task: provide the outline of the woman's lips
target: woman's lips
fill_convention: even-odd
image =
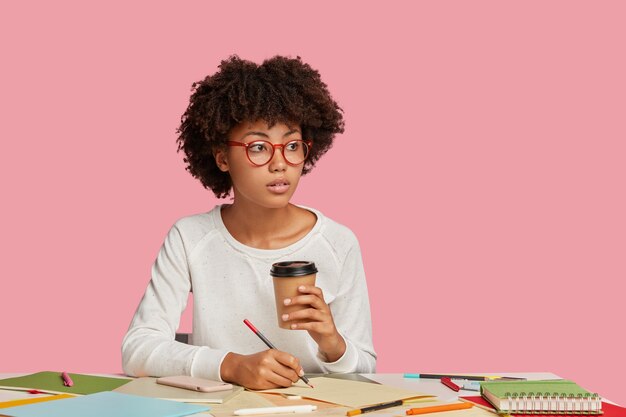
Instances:
[[[273,193],[278,194],[282,194],[288,191],[290,186],[289,182],[283,179],[279,179],[279,180],[272,181],[271,183],[267,184],[267,188]]]

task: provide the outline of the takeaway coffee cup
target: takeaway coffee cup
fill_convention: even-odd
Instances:
[[[286,261],[273,264],[270,273],[273,279],[278,325],[284,329],[290,329],[291,324],[302,322],[299,320],[291,320],[286,322],[282,320],[282,315],[291,313],[298,310],[308,308],[308,305],[284,305],[285,298],[292,298],[300,294],[297,288],[302,285],[315,285],[316,273],[318,272],[313,262],[303,261]]]

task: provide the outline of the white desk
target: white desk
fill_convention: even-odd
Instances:
[[[456,392],[442,384],[439,379],[404,378],[402,374],[362,374],[362,376],[382,384],[437,396],[440,401],[454,401],[460,396],[473,396],[480,394],[476,391],[471,391],[463,390]],[[526,378],[530,380],[551,379],[560,379],[557,375],[550,373],[486,373],[480,375],[495,375]],[[24,398],[31,398],[36,395],[14,391],[6,391],[0,390],[0,401],[11,399]],[[345,407],[340,413],[331,409],[322,409],[309,415],[313,417],[345,416]],[[394,414],[388,410],[382,410],[378,412],[367,413],[371,416],[388,417]],[[7,378],[15,376],[23,375],[23,373],[14,374],[0,373],[0,378]],[[210,411],[208,413],[204,413],[193,415],[200,417],[210,415]],[[122,375],[106,375],[98,374],[103,376],[118,377]]]
[[[361,374],[365,377],[385,385],[411,390],[437,396],[440,401],[454,401],[460,396],[473,396],[480,394],[476,391],[462,390],[458,392],[452,390],[441,383],[439,379],[404,378],[402,374]],[[485,373],[473,375],[495,375],[504,376],[525,378],[529,380],[556,379],[561,379],[553,373]],[[464,375],[472,375],[471,373]]]

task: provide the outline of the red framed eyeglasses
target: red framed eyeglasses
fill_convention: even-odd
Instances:
[[[227,146],[236,146],[245,147],[247,157],[252,164],[256,166],[262,166],[268,164],[273,157],[276,148],[280,148],[283,158],[289,165],[296,166],[303,163],[309,155],[312,144],[312,141],[304,140],[293,140],[283,144],[274,144],[268,141],[262,140],[258,140],[248,143],[233,141],[227,141]]]

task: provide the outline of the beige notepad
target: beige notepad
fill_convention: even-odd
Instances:
[[[254,392],[247,391],[243,391],[224,404],[217,404],[211,405],[210,414],[216,417],[229,417],[233,416],[233,412],[238,409],[252,408],[271,407],[276,406],[276,404]]]
[[[128,383],[112,391],[121,393],[170,400],[193,403],[205,403],[220,404],[227,401],[236,395],[243,391],[243,387],[235,386],[230,390],[206,393],[168,386],[156,383],[156,378],[148,377],[144,377],[135,379]]]
[[[386,402],[412,398],[421,398],[432,397],[432,395],[422,393],[384,385],[356,381],[331,378],[320,377],[310,379],[311,384],[316,388],[308,387],[300,381],[293,386],[288,388],[264,390],[259,392],[274,393],[283,393],[299,395],[303,397],[323,401],[354,408]]]

